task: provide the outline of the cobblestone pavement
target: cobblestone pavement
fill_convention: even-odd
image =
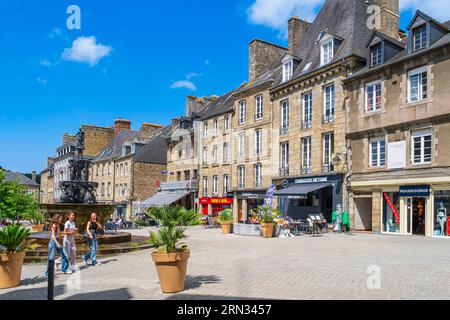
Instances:
[[[318,238],[307,236],[283,239],[279,238],[265,239],[258,237],[243,237],[232,235],[222,235],[219,230],[204,229],[195,227],[188,230],[191,254],[185,291],[181,294],[167,295],[160,292],[156,270],[151,260],[149,250],[104,258],[100,267],[82,267],[81,271],[70,276],[57,274],[55,284],[56,299],[241,299],[450,299],[450,242],[446,239],[436,239],[365,234],[327,234]],[[0,299],[46,299],[46,278],[42,277],[44,270],[44,264],[23,266],[21,287],[0,291]],[[148,230],[136,230],[135,234],[147,235]]]

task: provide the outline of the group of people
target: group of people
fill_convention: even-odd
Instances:
[[[66,220],[63,224],[63,217],[59,215],[55,215],[52,219],[49,228],[51,235],[48,247],[48,261],[53,260],[57,252],[60,256],[62,274],[70,274],[76,271],[76,247],[75,236],[78,231],[75,221],[75,215],[72,211],[66,214]],[[89,251],[82,259],[84,264],[88,265],[90,260],[93,266],[97,266],[101,263],[97,261],[96,257],[98,250],[97,233],[102,229],[102,225],[98,222],[96,213],[92,213],[86,227],[84,234],[85,237],[89,246]],[[61,225],[64,225],[64,237],[61,245],[60,239]],[[48,262],[47,264],[46,276],[48,276]]]

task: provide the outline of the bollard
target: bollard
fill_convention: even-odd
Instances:
[[[53,301],[54,299],[54,286],[55,266],[55,261],[53,260],[49,260],[48,263],[48,289],[47,300],[49,301]]]

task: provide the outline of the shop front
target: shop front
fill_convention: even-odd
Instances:
[[[327,176],[302,177],[273,181],[277,186],[277,190],[274,194],[278,199],[278,209],[285,213],[289,216],[296,220],[306,220],[310,214],[323,214],[327,221],[332,221],[332,213],[338,205],[342,205],[343,175],[329,175]]]
[[[238,192],[234,195],[234,207],[236,208],[234,213],[237,217],[237,221],[240,222],[249,223],[252,211],[253,211],[259,206],[263,206],[266,193],[267,192],[262,190],[260,191]]]
[[[449,213],[450,207],[450,185],[432,184],[424,184],[420,185],[408,184],[401,184],[393,186],[381,186],[381,190],[372,190],[372,198],[365,198],[373,204],[370,206],[365,206],[373,212],[365,212],[358,203],[360,202],[363,186],[358,187],[359,191],[355,190],[355,186],[352,184],[352,192],[354,200],[354,211],[356,221],[363,218],[357,216],[365,216],[372,214],[372,223],[371,230],[375,232],[379,231],[383,234],[424,236],[431,237],[450,237],[450,217]]]
[[[220,212],[226,209],[230,209],[232,206],[233,202],[233,198],[230,198],[226,197],[224,198],[201,198],[199,199],[199,203],[201,206],[201,211],[203,215],[217,216],[221,213]]]

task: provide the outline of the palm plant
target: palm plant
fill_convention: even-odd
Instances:
[[[225,223],[233,221],[232,209],[227,209],[222,211],[221,211],[219,215],[219,220],[221,223]]]
[[[186,251],[188,246],[184,243],[179,242],[186,238],[185,231],[187,226],[192,226],[200,223],[200,215],[196,212],[192,210],[188,210],[180,206],[167,206],[160,208],[152,208],[147,212],[147,216],[160,224],[161,228],[158,232],[150,232],[150,238],[149,243],[153,244],[160,252],[171,253]]]
[[[36,245],[33,245],[32,242],[27,240],[31,233],[30,230],[19,225],[13,224],[0,229],[0,253],[5,254],[17,253],[28,249],[32,249],[36,247]]]
[[[271,206],[258,206],[254,211],[260,218],[260,223],[273,223],[276,217],[283,214],[278,209],[270,207]]]

